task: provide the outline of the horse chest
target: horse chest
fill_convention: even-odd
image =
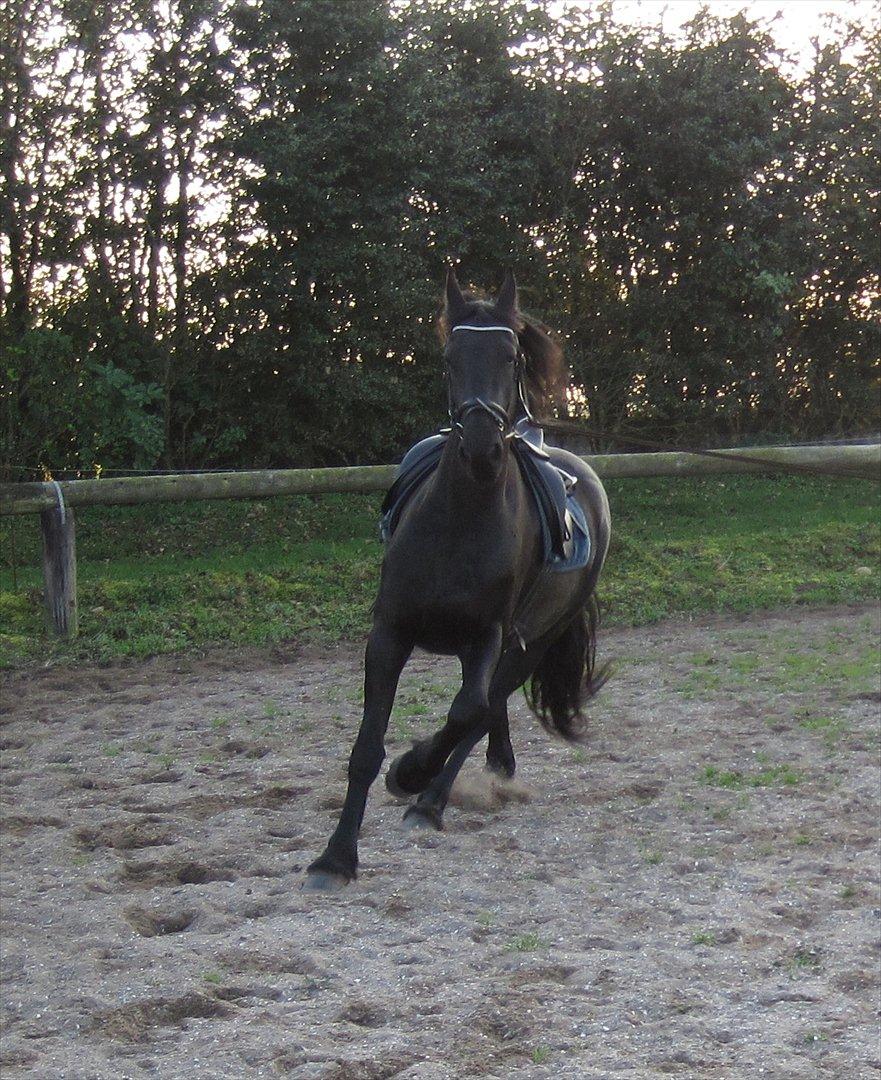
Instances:
[[[406,537],[408,559],[395,558],[392,551],[386,569],[397,594],[406,596],[410,605],[448,618],[469,617],[473,611],[482,611],[505,604],[516,576],[520,542],[514,530],[494,528],[445,528],[437,525]]]

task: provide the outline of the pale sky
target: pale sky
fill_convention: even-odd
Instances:
[[[704,0],[703,4],[698,0],[615,0],[614,9],[616,20],[625,23],[648,23],[656,25],[661,21],[665,29],[671,33],[694,16],[701,6],[706,6],[715,14],[726,17],[745,9],[750,18],[771,21],[779,13],[779,17],[772,27],[772,33],[779,45],[788,51],[798,54],[803,65],[812,52],[811,38],[818,36],[823,41],[827,14],[832,13],[847,21],[853,21],[867,25],[879,19],[879,4],[874,0]],[[581,7],[580,0],[560,0],[562,7]]]

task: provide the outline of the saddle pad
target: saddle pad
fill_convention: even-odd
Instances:
[[[571,491],[567,496],[567,514],[569,518],[569,539],[566,543],[563,557],[555,556],[545,562],[548,568],[554,572],[565,572],[584,568],[588,563],[591,552],[591,542],[584,509]]]

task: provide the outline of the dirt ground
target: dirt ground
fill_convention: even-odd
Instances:
[[[617,673],[594,705],[589,742],[579,749],[549,740],[518,698],[511,713],[519,780],[501,788],[470,762],[442,833],[409,832],[401,824],[402,806],[377,783],[364,821],[359,882],[331,897],[299,891],[305,865],[323,848],[341,802],[345,761],[359,717],[360,651],[349,648],[313,653],[229,653],[114,668],[40,671],[7,676],[3,695],[2,1076],[78,1079],[271,1077],[334,1080],[499,1078],[866,1078],[879,1076],[879,612],[863,607],[652,627],[604,634],[600,659],[617,658]],[[389,733],[390,755],[435,725],[451,695],[456,672],[448,661],[417,655],[406,670]]]

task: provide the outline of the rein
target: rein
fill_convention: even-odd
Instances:
[[[448,382],[449,416],[453,428],[461,439],[464,421],[469,414],[475,411],[483,411],[491,417],[506,440],[513,438],[515,434],[514,422],[502,405],[494,401],[488,401],[481,397],[472,397],[455,406],[449,396],[449,371],[446,376]],[[469,324],[461,324],[453,327],[450,333],[458,331],[472,331],[479,332],[500,331],[512,334],[517,342],[517,352],[515,368],[519,401],[529,419],[533,420],[524,383],[525,373],[525,357],[519,342],[519,337],[511,327],[500,325],[480,326]]]

